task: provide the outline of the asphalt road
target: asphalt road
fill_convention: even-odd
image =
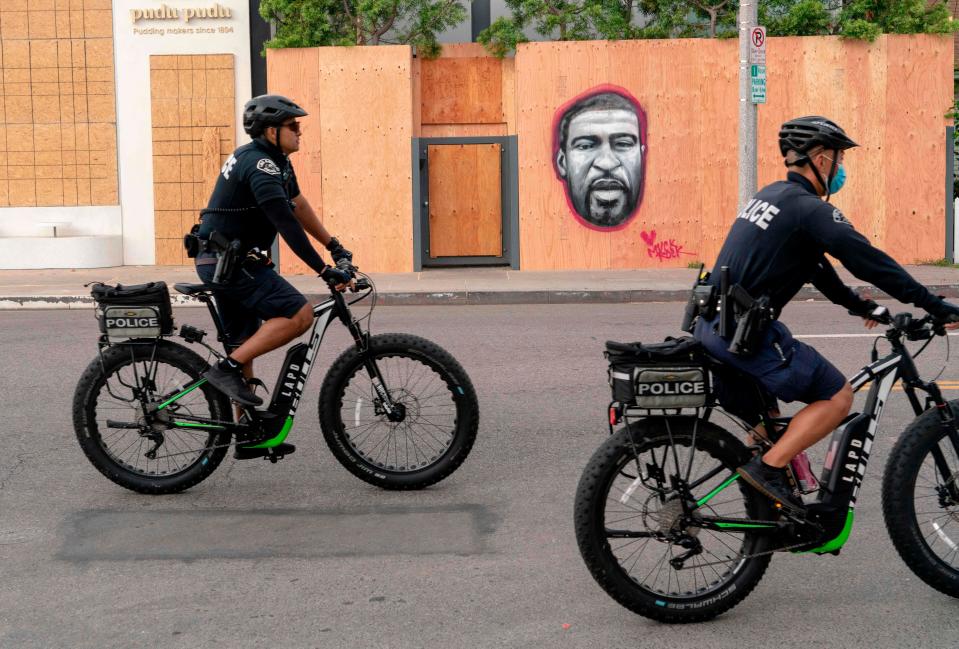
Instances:
[[[207,481],[177,496],[149,497],[124,490],[103,478],[85,459],[74,438],[70,410],[75,381],[95,353],[95,321],[88,311],[0,311],[0,392],[4,399],[0,464],[0,647],[345,647],[435,648],[522,647],[955,647],[959,636],[959,602],[936,592],[915,578],[899,559],[885,533],[879,502],[880,479],[890,447],[912,416],[902,392],[892,393],[858,504],[853,536],[839,557],[776,555],[762,583],[741,605],[712,622],[690,626],[661,626],[621,608],[596,585],[579,558],[571,523],[574,492],[582,468],[606,434],[605,407],[609,399],[602,342],[606,340],[659,340],[676,330],[681,304],[506,306],[380,308],[373,319],[374,332],[405,331],[431,338],[450,350],[470,373],[482,403],[479,439],[468,461],[451,478],[421,493],[384,492],[360,482],[337,464],[323,443],[316,414],[316,398],[324,370],[349,341],[337,324],[326,339],[291,436],[299,451],[277,465],[228,459]],[[784,318],[796,334],[829,335],[865,332],[843,309],[820,303],[791,305]],[[848,375],[867,361],[870,337],[809,338]],[[945,363],[945,344],[940,338],[918,362],[921,374],[932,377]],[[258,366],[258,373],[272,386],[282,353]],[[204,310],[182,309],[177,322],[208,323]],[[955,352],[941,378],[959,380]]]

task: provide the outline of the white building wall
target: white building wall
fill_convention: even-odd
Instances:
[[[247,0],[167,0],[163,3],[146,0],[115,0],[113,4],[119,163],[119,193],[122,216],[123,250],[124,265],[155,264],[150,76],[149,56],[155,54],[234,54],[237,139],[238,144],[248,139],[242,130],[241,111],[251,94],[249,36],[249,9]],[[139,20],[135,25],[132,19],[134,10],[160,7],[162,4],[180,10],[181,18],[174,20]],[[206,9],[216,4],[229,9],[232,17],[185,21],[182,17],[187,9]],[[191,27],[213,28],[215,33],[176,34],[171,29]],[[221,27],[232,28],[232,32],[220,32]]]

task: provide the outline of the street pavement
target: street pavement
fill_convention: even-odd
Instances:
[[[711,623],[682,626],[660,625],[621,608],[596,585],[579,557],[572,526],[572,505],[579,474],[606,434],[605,411],[609,396],[602,350],[605,339],[654,341],[675,333],[682,306],[675,303],[377,308],[372,320],[373,332],[405,331],[435,340],[455,355],[473,378],[482,408],[478,440],[467,462],[446,481],[420,492],[383,492],[356,479],[337,463],[324,445],[315,410],[322,374],[350,340],[335,323],[322,347],[290,437],[298,452],[278,464],[227,459],[209,479],[181,495],[154,497],[128,492],[105,479],[87,461],[75,441],[71,419],[72,391],[85,365],[95,357],[96,321],[88,310],[11,310],[0,313],[0,392],[6,398],[0,458],[0,648],[248,647],[437,649],[598,647],[689,648],[795,647],[892,648],[954,647],[959,636],[959,603],[921,583],[899,559],[886,535],[879,500],[881,477],[891,446],[912,417],[902,392],[895,392],[886,408],[860,498],[852,537],[839,557],[776,555],[760,586],[741,604]],[[829,304],[801,302],[788,306],[783,319],[848,375],[867,362],[872,342],[858,320]],[[945,364],[942,380],[959,380],[955,351],[946,363],[946,341],[939,338],[917,362],[921,375],[932,378]],[[283,354],[276,352],[257,364],[257,372],[271,387]],[[210,326],[205,310],[177,309],[177,322]],[[815,468],[821,464],[823,448],[812,451]]]
[[[685,301],[699,265],[694,268],[651,268],[628,270],[517,271],[499,267],[482,267],[447,269],[430,269],[420,272],[372,275],[381,305],[450,305],[616,303]],[[134,284],[162,280],[169,284],[176,304],[183,306],[198,305],[196,301],[176,293],[171,286],[176,282],[195,283],[199,280],[190,266],[124,266],[115,268],[82,269],[0,270],[0,310],[28,308],[88,308],[92,302],[86,283],[96,282]],[[959,268],[928,265],[906,266],[907,271],[936,294],[959,299]],[[328,295],[328,289],[318,277],[311,275],[285,276],[300,291],[315,300]],[[866,296],[879,298],[885,295],[838,266],[838,272],[845,282]],[[824,298],[811,286],[805,286],[797,296],[798,300]]]

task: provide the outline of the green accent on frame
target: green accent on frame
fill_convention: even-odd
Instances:
[[[293,416],[288,416],[282,428],[276,436],[259,444],[248,447],[249,448],[271,448],[278,445],[284,441],[292,427],[293,421]]]
[[[703,498],[696,502],[697,506],[701,506],[710,500],[727,487],[734,481],[739,478],[739,474],[733,474],[733,475],[717,487]]]
[[[225,430],[225,426],[220,425],[216,424],[211,424],[196,422],[181,422],[173,422],[173,426],[184,428],[199,428],[219,430]]]
[[[804,552],[810,552],[820,554],[831,552],[842,548],[848,539],[852,530],[854,518],[854,511],[851,507],[847,513],[845,524],[840,533],[833,539],[819,547]]]
[[[207,381],[205,378],[199,380],[191,386],[189,386],[182,391],[161,404],[157,407],[157,411],[161,410],[199,387]]]
[[[747,523],[734,523],[718,522],[714,524],[719,528],[742,529],[763,529],[774,528],[777,526],[773,524]]]

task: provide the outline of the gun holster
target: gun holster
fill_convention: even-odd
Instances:
[[[718,293],[717,287],[706,284],[711,274],[707,272],[700,272],[690,292],[680,329],[688,333],[692,333],[697,317],[709,317],[716,312]]]
[[[741,355],[751,355],[757,351],[761,343],[768,324],[775,319],[773,311],[769,304],[769,297],[764,295],[757,299],[752,298],[740,285],[736,284],[729,289],[726,299],[731,306],[735,327],[734,333],[728,349],[731,353]]]
[[[211,284],[225,284],[231,280],[243,256],[241,252],[243,242],[239,239],[230,240],[218,232],[214,231],[210,233],[209,242],[210,248],[217,252],[217,262]]]

